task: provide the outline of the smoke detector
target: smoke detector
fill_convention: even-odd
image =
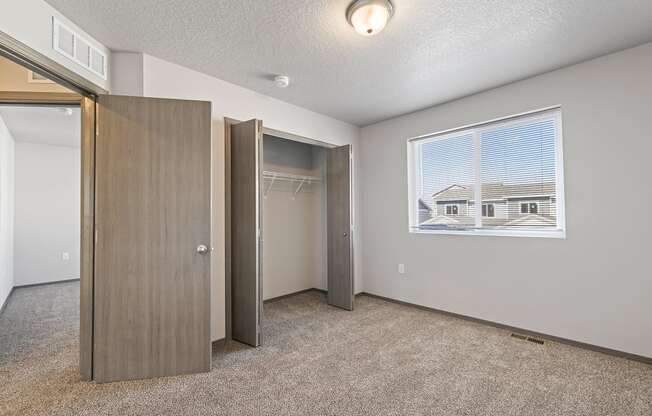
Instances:
[[[289,86],[290,80],[288,76],[282,75],[276,75],[274,79],[274,83],[276,87],[281,88],[285,88]]]

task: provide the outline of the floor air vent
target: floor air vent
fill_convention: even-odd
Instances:
[[[541,345],[545,345],[545,341],[541,339],[536,338],[527,336],[522,334],[515,333],[511,333],[511,337],[519,339],[525,341],[527,341]]]

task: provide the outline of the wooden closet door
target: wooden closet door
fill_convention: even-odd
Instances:
[[[353,310],[354,297],[353,272],[351,212],[351,171],[351,145],[328,149],[327,162],[327,195],[328,261],[328,290],[327,299],[329,304],[349,310]]]
[[[96,235],[95,258],[93,379],[100,382],[156,377],[210,371],[211,364],[210,313],[210,206],[211,104],[206,102],[105,95],[98,97],[96,153]]]
[[[262,153],[262,122],[256,119],[231,125],[228,145],[230,156],[230,199],[229,203],[230,229],[230,249],[231,313],[231,339],[256,347],[261,344],[262,296],[262,250],[261,243],[262,221],[260,195],[261,197],[262,175],[261,167]]]

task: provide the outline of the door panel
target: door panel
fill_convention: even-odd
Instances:
[[[99,382],[166,376],[209,371],[211,356],[210,323],[210,249],[200,254],[198,245],[210,246],[210,189],[211,111],[210,103],[204,102],[117,96],[98,96],[96,154],[96,196],[95,205],[96,225],[94,311],[94,379]]]
[[[231,301],[231,339],[253,346],[260,346],[260,325],[262,316],[261,253],[260,240],[261,220],[260,197],[262,183],[260,166],[261,152],[262,123],[257,119],[232,125],[230,133],[230,243]]]
[[[329,304],[349,310],[353,310],[353,277],[351,219],[351,145],[328,149],[327,164],[327,216],[328,238],[328,293],[327,298]]]

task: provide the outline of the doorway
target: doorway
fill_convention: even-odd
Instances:
[[[50,105],[36,104],[14,105],[1,104],[0,109],[0,118],[4,132],[3,137],[7,145],[13,147],[13,153],[3,152],[4,157],[13,159],[3,160],[2,167],[10,169],[13,164],[13,195],[2,196],[3,203],[13,200],[13,283],[16,288],[80,279],[80,253],[80,146],[80,105]],[[2,233],[5,237],[12,234],[7,230]]]
[[[69,88],[73,92],[0,91],[0,104],[77,106],[79,110],[81,145],[80,150],[79,321],[79,363],[82,380],[104,382],[211,371],[210,312],[210,188],[211,104],[207,102],[156,98],[112,96],[70,70],[0,32],[0,55],[43,77]]]
[[[24,66],[24,61],[0,48],[0,103],[5,134],[3,140],[11,151],[3,152],[3,171],[5,179],[10,173],[13,190],[9,193],[5,183],[1,204],[11,206],[13,214],[10,222],[5,215],[4,224],[12,224],[11,261],[11,270],[5,270],[4,280],[11,280],[11,287],[80,279],[80,369],[83,379],[90,379],[90,358],[91,330],[83,318],[92,315],[92,304],[83,300],[90,298],[92,287],[89,283],[92,277],[90,249],[92,243],[89,225],[92,221],[92,209],[90,205],[89,186],[92,180],[90,159],[92,131],[88,127],[94,128],[94,104],[91,99],[55,81],[56,77],[35,66]]]
[[[3,270],[3,278],[12,277],[14,288],[71,280],[78,280],[80,275],[80,175],[81,123],[80,96],[53,81],[7,59],[0,55],[0,118],[3,146],[1,167],[3,184],[0,199],[3,206],[2,230],[3,242],[3,266],[12,270]],[[29,98],[34,100],[39,97],[40,102],[17,102]],[[61,98],[66,96],[70,98],[69,102],[62,102]],[[16,102],[8,99],[12,94]],[[6,261],[9,256],[12,261]]]

